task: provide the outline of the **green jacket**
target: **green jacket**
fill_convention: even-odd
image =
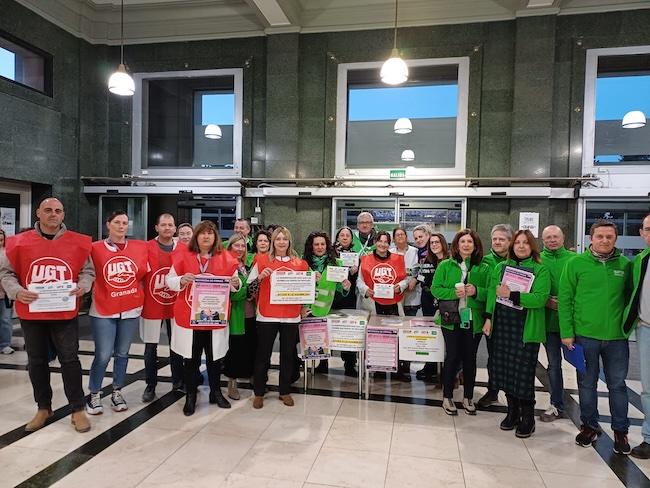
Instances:
[[[440,263],[434,275],[431,287],[431,292],[433,296],[439,300],[457,300],[455,289],[455,284],[461,282],[462,272],[460,265],[454,258],[448,258],[440,262]],[[485,308],[484,302],[479,300],[475,297],[467,297],[467,304],[472,312],[473,333],[480,333],[483,325],[483,316]],[[485,287],[484,281],[488,275],[488,269],[485,265],[481,264],[474,266],[469,266],[469,260],[465,260],[468,268],[468,274],[467,283],[475,286],[478,292],[479,287]],[[442,324],[442,326],[448,329],[454,329],[454,324]]]
[[[500,325],[494,322],[494,312],[496,304],[496,288],[500,284],[505,267],[509,266],[525,268],[532,271],[535,277],[530,293],[519,293],[519,305],[527,311],[524,327],[523,338],[523,343],[542,343],[546,341],[545,310],[545,305],[549,298],[551,286],[551,279],[549,270],[542,264],[536,262],[531,257],[517,264],[514,260],[508,259],[498,264],[491,274],[486,307],[486,313],[492,314],[492,330]]]
[[[229,332],[233,335],[244,335],[245,331],[245,310],[247,295],[247,277],[240,272],[238,274],[241,281],[242,285],[237,292],[231,292],[230,297],[231,305],[229,323]]]
[[[627,305],[624,311],[622,329],[623,334],[628,337],[636,326],[639,318],[639,308],[641,291],[641,287],[644,281],[645,276],[650,258],[650,248],[647,248],[636,256],[632,264],[632,272],[628,282],[628,286],[631,291]]]
[[[601,340],[616,340],[625,338],[621,327],[629,283],[628,279],[632,263],[617,250],[614,255],[605,262],[600,262],[589,250],[568,260],[561,278],[558,297],[561,338],[574,338],[578,336]]]
[[[551,289],[550,294],[553,298],[558,296],[560,278],[566,263],[577,254],[562,247],[554,251],[544,248],[541,254],[542,263],[548,268],[551,276]],[[559,333],[559,320],[557,311],[550,308],[546,308],[546,328],[547,332],[552,332]]]
[[[484,256],[481,264],[485,266],[485,268],[487,275],[484,281],[484,286],[478,289],[477,294],[477,299],[481,301],[486,302],[488,293],[487,292],[487,287],[489,283],[490,277],[493,271],[500,262],[502,262],[507,258],[502,257],[497,254],[492,250],[490,250],[490,253]]]

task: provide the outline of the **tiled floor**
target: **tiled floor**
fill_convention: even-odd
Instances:
[[[538,487],[567,488],[624,486],[606,460],[594,448],[584,449],[574,444],[576,429],[569,418],[549,424],[538,422],[535,436],[523,441],[497,427],[504,414],[480,411],[474,418],[461,413],[456,417],[448,417],[437,404],[441,391],[417,381],[407,384],[377,381],[370,390],[380,401],[325,395],[294,394],[295,408],[284,407],[274,392],[268,393],[263,410],[252,410],[251,390],[242,388],[242,399],[225,411],[207,403],[208,389],[202,386],[196,414],[188,419],[182,415],[183,399],[168,395],[169,383],[161,383],[158,388],[159,400],[147,407],[139,401],[144,385],[136,374],[130,374],[131,384],[124,389],[130,410],[116,414],[106,407],[103,415],[92,418],[93,429],[85,435],[74,432],[66,416],[35,433],[0,446],[0,486],[7,486],[106,487],[281,487],[285,488],[380,487]],[[27,371],[19,369],[26,364],[25,353],[20,351],[10,356],[0,356],[0,439],[23,425],[35,411]],[[356,380],[344,377],[336,368],[341,362],[332,360],[332,374],[315,378],[315,389],[349,392],[350,397],[356,390]],[[60,374],[52,373],[55,409],[65,405]],[[632,460],[646,476],[650,476],[650,461]],[[129,373],[138,373],[142,368],[142,359],[130,360]],[[630,435],[633,446],[640,441],[640,425],[634,425]],[[548,402],[548,393],[539,391],[537,408],[545,408]],[[575,389],[575,374],[566,368],[567,389]],[[81,349],[92,353],[92,342],[82,341]],[[81,356],[84,369],[89,367],[92,355]],[[606,399],[602,398],[601,415],[609,415]],[[131,354],[142,355],[142,345],[134,344]],[[642,419],[641,412],[631,407],[630,417]],[[277,384],[277,371],[271,371],[270,384]],[[169,367],[160,368],[161,377],[169,377]],[[479,370],[478,381],[486,381],[485,369]],[[484,392],[484,387],[477,387],[476,399]],[[167,355],[167,347],[160,346],[160,355]],[[542,347],[540,362],[546,364]]]

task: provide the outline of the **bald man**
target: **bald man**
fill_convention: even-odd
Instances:
[[[85,407],[81,366],[78,357],[78,314],[82,296],[90,290],[95,278],[95,271],[90,257],[91,237],[67,230],[63,222],[65,215],[63,204],[57,198],[47,198],[40,203],[36,213],[38,219],[33,229],[8,238],[6,248],[6,254],[0,257],[0,281],[9,298],[16,301],[16,309],[23,331],[28,361],[28,369],[38,410],[35,416],[24,428],[28,433],[43,428],[52,415],[52,393],[48,357],[49,339],[54,343],[60,363],[65,394],[72,408],[72,424],[78,432],[87,432],[91,427],[84,411]],[[39,307],[35,301],[40,297],[34,288],[44,284],[57,284],[70,289],[69,293],[61,298],[60,306]]]
[[[557,309],[558,305],[557,298],[560,278],[566,263],[577,254],[564,248],[564,234],[561,228],[556,225],[549,225],[542,231],[542,239],[544,246],[541,256],[542,263],[548,268],[551,274],[551,295],[546,305],[546,333],[547,339],[545,345],[548,361],[548,373],[551,392],[550,406],[540,417],[540,421],[551,422],[564,416],[563,389],[563,379],[561,365],[562,360],[561,349],[561,341]]]

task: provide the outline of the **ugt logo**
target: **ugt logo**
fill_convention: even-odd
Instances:
[[[64,261],[58,258],[52,257],[43,257],[32,262],[27,273],[26,282],[41,284],[73,279],[72,271],[69,265]]]
[[[390,284],[395,282],[396,277],[396,273],[393,267],[387,264],[382,263],[375,266],[371,271],[371,275],[372,279],[375,283],[386,284]]]
[[[177,293],[169,289],[166,284],[166,277],[171,267],[164,267],[161,268],[151,275],[148,284],[148,289],[151,296],[155,301],[162,305],[172,305],[175,301]]]
[[[113,288],[127,288],[133,285],[136,280],[136,276],[138,269],[137,265],[127,256],[115,256],[106,262],[103,268],[103,275],[106,282]]]

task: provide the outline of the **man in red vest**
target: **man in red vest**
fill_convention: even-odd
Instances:
[[[63,222],[65,214],[62,203],[57,198],[47,198],[40,203],[36,213],[38,219],[33,229],[8,238],[6,248],[6,255],[0,259],[0,281],[9,298],[16,300],[16,311],[21,321],[28,360],[28,368],[38,409],[34,418],[26,425],[25,430],[31,432],[42,428],[52,416],[52,393],[48,360],[48,341],[52,339],[60,362],[65,394],[72,408],[72,424],[78,432],[87,432],[91,427],[84,411],[84,397],[81,366],[78,357],[78,324],[77,317],[82,296],[91,289],[95,276],[94,268],[90,259],[91,237],[67,230]],[[76,303],[64,311],[43,309],[34,311],[39,294],[29,289],[43,284],[70,282],[72,287],[69,295]]]
[[[165,280],[172,263],[171,255],[177,245],[173,237],[176,231],[175,219],[170,213],[163,213],[158,218],[155,227],[157,237],[148,241],[149,252],[148,257],[150,270],[145,280],[145,299],[140,322],[140,334],[145,346],[144,360],[147,385],[142,397],[143,402],[147,403],[152,401],[155,397],[155,390],[157,383],[157,348],[160,336],[161,324],[165,324],[170,346],[170,360],[173,388],[178,390],[183,388],[183,358],[171,350],[171,319],[174,314],[173,309],[177,293],[168,288]]]

